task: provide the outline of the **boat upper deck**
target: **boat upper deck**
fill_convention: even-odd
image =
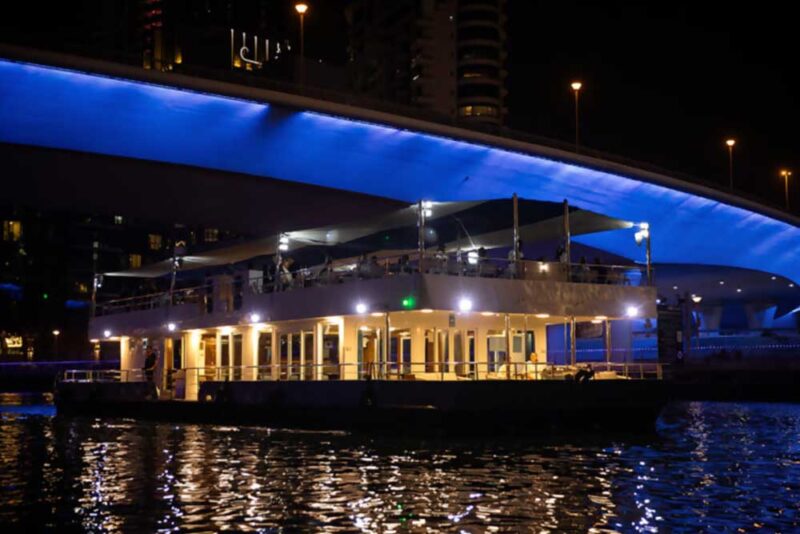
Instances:
[[[636,316],[655,317],[655,288],[649,285],[645,271],[638,266],[599,265],[470,257],[461,261],[454,255],[441,254],[412,262],[408,256],[373,258],[355,264],[325,265],[320,268],[273,273],[243,269],[232,273],[209,276],[202,285],[99,303],[89,333],[97,339],[132,331],[158,331],[170,323],[179,325],[181,330],[242,323],[286,321],[319,317],[427,310],[459,312],[493,312],[585,317],[627,317],[634,308]]]

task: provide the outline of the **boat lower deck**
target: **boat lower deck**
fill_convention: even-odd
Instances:
[[[519,381],[489,380],[466,382],[409,382],[380,380],[342,381],[206,382],[202,384],[199,401],[156,400],[155,389],[150,383],[90,383],[62,382],[57,385],[58,413],[228,424],[247,424],[320,430],[359,430],[394,433],[420,433],[470,435],[487,435],[499,433],[546,435],[554,431],[611,429],[629,431],[652,431],[659,413],[668,400],[667,382],[643,380],[581,382],[562,380]]]

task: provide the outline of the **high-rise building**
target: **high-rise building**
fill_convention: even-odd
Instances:
[[[463,122],[476,122],[503,125],[507,112],[505,101],[506,94],[506,0],[356,0],[347,7],[349,28],[349,68],[352,88],[357,92],[374,97],[423,108]]]
[[[182,70],[195,68],[210,69],[261,70],[269,76],[283,78],[290,77],[292,68],[291,43],[287,36],[286,19],[286,3],[273,0],[209,0],[202,2],[190,2],[178,0],[142,0],[139,9],[139,25],[142,42],[142,64],[144,68],[163,71]],[[242,47],[246,47],[248,61],[241,59],[239,52]]]
[[[190,249],[199,250],[239,236],[235,233],[214,227],[145,221],[120,215],[104,215],[76,210],[66,211],[34,208],[3,202],[0,207],[0,361],[27,359],[43,360],[60,359],[80,359],[90,354],[86,331],[91,309],[93,290],[99,299],[130,296],[140,293],[154,291],[165,284],[164,279],[143,283],[141,279],[106,277],[95,280],[95,274],[133,269],[170,257],[176,240],[182,240]]]

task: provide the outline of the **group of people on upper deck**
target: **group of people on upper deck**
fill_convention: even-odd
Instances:
[[[276,285],[280,290],[319,284],[329,285],[340,282],[346,278],[373,279],[395,274],[407,274],[420,271],[424,273],[487,277],[526,278],[526,269],[531,269],[523,263],[522,241],[520,241],[516,250],[512,248],[509,252],[507,259],[489,258],[486,248],[481,247],[465,254],[460,251],[454,254],[448,254],[443,244],[439,245],[435,253],[426,255],[422,260],[422,269],[418,258],[413,261],[409,254],[403,254],[398,257],[379,259],[378,255],[361,254],[353,269],[343,271],[335,269],[333,260],[330,256],[326,257],[321,267],[317,269],[291,269],[294,262],[289,256],[280,257],[277,268]],[[565,248],[559,245],[555,255],[556,262],[561,265],[560,270],[569,281],[583,283],[597,283],[602,284],[624,282],[624,273],[614,273],[612,267],[604,265],[597,256],[590,265],[584,255],[578,264],[569,264]],[[538,259],[542,266],[547,263],[543,256]]]

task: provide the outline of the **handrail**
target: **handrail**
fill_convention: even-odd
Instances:
[[[377,279],[420,272],[430,274],[484,278],[493,278],[615,285],[647,285],[647,280],[644,267],[637,265],[592,264],[583,262],[566,264],[562,262],[539,260],[510,260],[506,258],[474,256],[475,251],[459,254],[428,253],[423,257],[421,270],[418,259],[413,259],[407,254],[371,258],[365,261],[336,266],[330,265],[312,268],[299,268],[294,271],[281,273],[276,279],[273,273],[267,272],[259,276],[225,282],[209,282],[203,285],[179,289],[172,292],[163,292],[112,300],[96,305],[96,315],[107,315],[120,312],[159,308],[169,305],[198,304],[206,311],[209,300],[214,298],[215,293],[242,294],[246,288],[250,293],[259,294],[324,285],[333,285],[355,280]]]
[[[114,370],[104,369],[106,370],[82,369],[69,369],[64,371],[59,377],[59,381],[66,382],[130,382],[143,381],[146,377],[145,371],[138,369]]]
[[[381,361],[362,363],[331,363],[313,364],[296,362],[264,365],[191,367],[171,370],[173,382],[190,378],[195,382],[247,381],[394,380],[448,381],[465,380],[580,380],[590,371],[594,373],[585,380],[636,379],[662,379],[665,364],[658,362],[589,362],[576,365],[564,365],[547,362],[478,362],[460,361],[414,362]],[[66,370],[60,380],[64,382],[142,382],[150,379],[142,369],[96,371],[86,370]]]

